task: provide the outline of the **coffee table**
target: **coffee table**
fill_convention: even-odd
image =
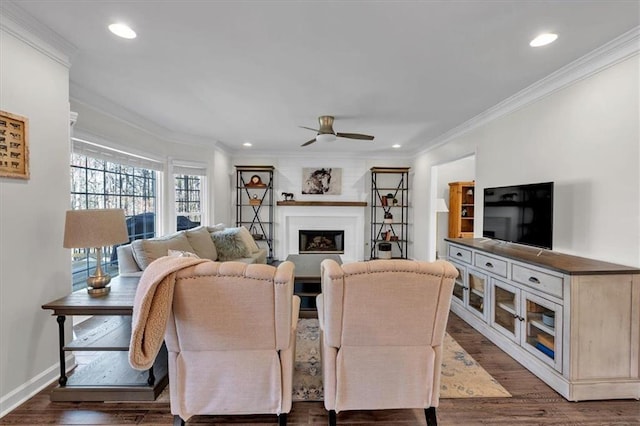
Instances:
[[[337,263],[342,264],[341,257],[337,254],[310,253],[308,254],[289,254],[285,260],[293,262],[295,266],[294,294],[298,295],[301,299],[300,317],[317,317],[317,311],[315,298],[321,291],[321,272],[320,265],[323,260],[328,259],[335,260]]]

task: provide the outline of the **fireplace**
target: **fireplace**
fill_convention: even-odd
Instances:
[[[331,253],[344,254],[344,231],[340,230],[299,230],[299,254],[312,253]]]

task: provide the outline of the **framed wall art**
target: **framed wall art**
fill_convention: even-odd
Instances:
[[[341,194],[342,169],[338,168],[303,168],[302,185],[302,194],[314,194],[337,195]]]
[[[28,129],[28,118],[3,111],[0,111],[0,177],[4,177],[26,179],[30,178],[29,169]]]

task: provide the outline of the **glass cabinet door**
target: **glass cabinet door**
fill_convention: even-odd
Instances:
[[[511,285],[498,280],[492,279],[493,303],[493,307],[491,316],[491,326],[495,328],[513,340],[519,343],[520,338],[521,318],[519,314],[520,310],[520,290]]]
[[[455,281],[453,291],[453,296],[452,301],[457,302],[463,305],[465,304],[465,291],[466,287],[465,283],[466,273],[466,268],[462,266],[455,263],[452,263],[458,272],[458,276]]]
[[[523,292],[523,296],[524,330],[525,335],[523,337],[522,346],[537,357],[557,370],[561,372],[561,356],[562,344],[560,336],[562,335],[562,307],[555,303],[531,294]]]
[[[485,304],[486,292],[488,289],[488,280],[486,275],[471,269],[468,269],[467,273],[468,301],[468,307],[471,312],[486,321],[486,308]]]

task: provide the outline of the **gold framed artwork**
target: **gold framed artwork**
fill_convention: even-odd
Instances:
[[[25,179],[29,179],[29,161],[28,138],[28,118],[0,110],[0,177],[5,177]]]

